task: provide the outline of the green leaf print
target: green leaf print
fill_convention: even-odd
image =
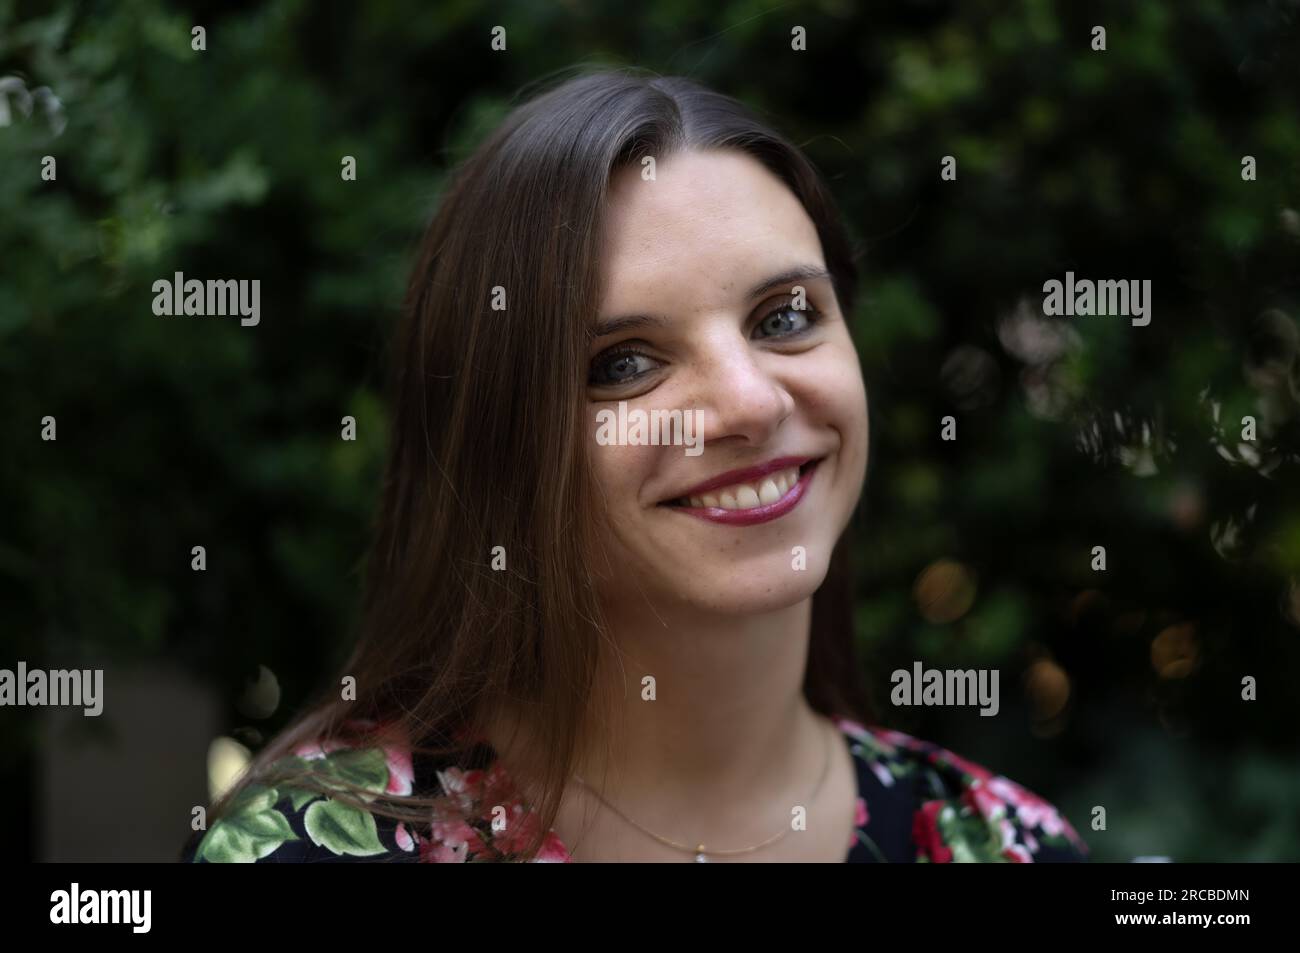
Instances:
[[[1002,862],[1006,860],[1001,854],[1000,848],[1001,838],[999,829],[995,824],[987,822],[974,811],[966,809],[960,811],[948,805],[939,814],[938,825],[945,843],[953,851],[953,863],[966,863]]]
[[[886,765],[889,772],[894,778],[899,779],[907,778],[916,773],[917,767],[913,762],[906,762],[890,761]]]
[[[293,756],[276,761],[276,767],[291,767],[296,772],[310,773],[319,784],[344,790],[345,784],[353,784],[372,794],[383,793],[389,784],[389,771],[383,750],[379,748],[362,749],[342,749],[332,752],[321,758],[309,759]],[[310,788],[290,787],[283,794],[290,798],[294,811],[298,811],[323,794]],[[348,792],[368,800],[367,793]]]
[[[296,812],[300,811],[304,806],[317,798],[322,796],[319,792],[311,790],[299,788],[294,788],[289,791],[287,796],[290,798],[292,808]]]
[[[384,752],[378,747],[358,750],[350,749],[336,751],[313,763],[314,767],[328,778],[359,786],[368,792],[379,793],[385,792],[389,782],[389,773]]]
[[[195,855],[195,861],[251,863],[269,855],[284,843],[299,839],[293,832],[286,817],[274,808],[277,798],[277,790],[256,785],[251,785],[236,797],[229,812],[216,821],[204,837]]]
[[[325,847],[337,855],[370,856],[386,852],[386,848],[380,843],[374,817],[369,813],[331,799],[324,799],[313,803],[308,807],[304,816],[304,825],[308,835],[314,844]]]

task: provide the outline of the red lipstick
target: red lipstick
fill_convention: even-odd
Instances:
[[[798,481],[780,498],[772,503],[744,509],[730,509],[719,507],[671,506],[674,511],[703,520],[724,525],[745,526],[768,522],[779,518],[792,510],[805,496],[819,461],[810,462],[810,458],[789,457],[777,460],[756,467],[733,471],[693,487],[684,497],[698,496],[712,490],[753,481],[770,473],[796,466],[808,465],[801,471]]]
[[[796,457],[792,456],[775,459],[752,467],[729,471],[677,494],[670,499],[681,499],[704,494],[716,489],[720,489],[737,484],[753,482],[771,473],[794,467],[801,467],[810,462],[813,457]]]

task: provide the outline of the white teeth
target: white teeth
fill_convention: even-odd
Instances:
[[[762,505],[769,505],[785,497],[799,481],[799,468],[792,467],[777,473],[770,474],[751,484],[740,484],[712,493],[687,497],[686,501],[692,507],[700,508],[711,507],[731,510],[752,508]]]

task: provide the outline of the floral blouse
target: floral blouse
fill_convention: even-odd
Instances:
[[[539,816],[520,800],[487,741],[480,739],[460,766],[425,764],[400,745],[332,742],[302,746],[292,756],[314,762],[328,774],[360,783],[370,790],[398,796],[431,791],[452,796],[466,817],[448,821],[434,817],[419,829],[350,806],[313,791],[248,786],[209,830],[197,832],[182,850],[186,862],[332,862],[343,861],[458,863],[500,860],[534,834]],[[1067,820],[1050,804],[1013,782],[940,747],[902,733],[836,717],[835,722],[853,755],[858,791],[854,834],[845,846],[845,862],[1047,862],[1087,860],[1088,848]],[[570,862],[568,850],[552,830],[532,862]]]

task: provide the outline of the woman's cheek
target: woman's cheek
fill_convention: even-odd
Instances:
[[[640,490],[649,478],[653,457],[645,451],[657,448],[628,445],[611,444],[594,446],[595,472],[598,484],[597,491],[609,517],[616,522],[626,519],[632,512],[641,507]]]
[[[820,360],[801,377],[806,383],[803,395],[809,418],[814,425],[835,431],[839,439],[837,470],[843,474],[845,492],[860,492],[865,475],[869,441],[869,420],[866,389],[857,353],[847,337],[833,347],[821,349]]]
[[[856,431],[855,423],[865,427],[865,390],[856,353],[850,347],[847,351],[841,346],[816,349],[808,355],[814,359],[799,369],[796,378],[796,398],[802,402],[810,418],[817,422],[828,424],[842,431]]]

